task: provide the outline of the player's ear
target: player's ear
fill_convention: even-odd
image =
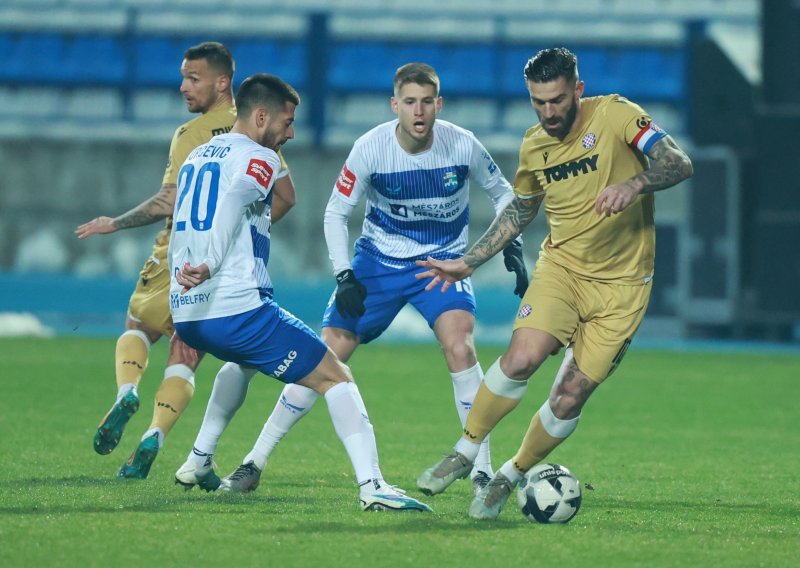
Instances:
[[[265,125],[269,118],[269,114],[268,110],[264,107],[257,107],[254,111],[254,118],[255,124],[258,128],[262,128]]]
[[[226,74],[222,74],[217,77],[216,86],[217,92],[224,93],[228,91],[231,87],[231,80]]]
[[[579,98],[583,96],[585,88],[585,83],[582,81],[577,81],[575,91],[576,97]]]
[[[393,95],[390,99],[390,106],[392,110],[395,114],[398,114],[398,102],[397,100]]]
[[[436,114],[442,113],[441,112],[443,105],[443,100],[441,96],[438,96],[436,102]]]

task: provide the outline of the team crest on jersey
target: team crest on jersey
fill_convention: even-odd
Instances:
[[[455,171],[447,171],[443,176],[443,180],[445,189],[452,191],[456,190],[459,185],[458,177]]]
[[[337,179],[336,186],[339,192],[348,197],[351,195],[356,181],[356,177],[354,173],[349,170],[345,163]]]
[[[525,304],[520,307],[517,318],[522,319],[528,317],[532,312],[532,306],[528,304]]]
[[[591,149],[595,145],[597,137],[594,133],[590,132],[583,136],[582,140],[582,144],[585,149]]]
[[[273,174],[273,170],[266,161],[253,158],[250,161],[247,168],[246,174],[254,178],[265,190],[269,190],[269,184]]]

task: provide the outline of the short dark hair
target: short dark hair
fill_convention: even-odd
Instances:
[[[439,96],[440,86],[439,78],[434,68],[424,63],[413,62],[403,65],[397,69],[394,78],[394,88],[396,91],[406,84],[411,83],[422,85],[428,84],[434,86],[436,95]]]
[[[232,81],[235,69],[235,63],[231,52],[222,43],[209,41],[198,44],[187,49],[184,53],[184,58],[191,61],[195,60],[204,59],[207,61],[209,67],[227,76]]]
[[[530,58],[524,68],[524,76],[526,80],[536,83],[544,83],[556,80],[560,77],[564,77],[569,82],[574,83],[578,80],[577,60],[577,56],[567,49],[563,47],[540,50],[537,54]]]
[[[249,117],[253,110],[259,106],[264,106],[271,111],[280,111],[284,109],[287,102],[291,102],[296,105],[300,105],[300,96],[293,87],[275,75],[262,73],[252,75],[244,80],[240,86],[236,95],[235,104],[239,117]]]

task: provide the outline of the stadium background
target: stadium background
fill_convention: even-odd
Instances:
[[[182,52],[202,40],[224,41],[237,61],[235,85],[251,73],[264,71],[283,76],[301,92],[296,138],[284,148],[298,192],[297,205],[274,229],[270,266],[280,303],[316,327],[333,284],[320,219],[332,185],[353,141],[370,127],[393,117],[388,106],[393,72],[400,64],[417,59],[434,65],[442,78],[443,117],[476,132],[509,179],[513,179],[521,136],[535,121],[521,74],[526,60],[540,48],[564,44],[577,53],[588,95],[618,92],[643,105],[688,151],[696,166],[694,179],[657,197],[658,251],[653,298],[640,340],[710,338],[800,341],[800,304],[796,284],[800,278],[800,193],[793,169],[793,142],[799,125],[800,8],[788,0],[496,0],[490,4],[469,1],[263,0],[6,0],[0,8],[0,269],[0,334],[117,335],[122,329],[127,300],[159,224],[79,241],[73,234],[74,227],[98,215],[118,215],[158,191],[172,131],[191,117],[178,91]],[[477,341],[505,343],[516,306],[512,278],[498,260],[475,276],[479,304]],[[404,313],[390,335],[396,339],[431,339],[425,323],[413,313]],[[489,200],[478,190],[473,193],[472,240],[491,222]],[[525,232],[527,264],[531,269],[545,228],[541,217]],[[361,229],[356,215],[350,234]]]

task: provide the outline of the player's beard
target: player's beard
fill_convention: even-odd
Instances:
[[[577,97],[561,121],[561,125],[556,131],[552,132],[549,130],[545,129],[550,136],[563,140],[569,133],[573,125],[577,115],[578,108]]]
[[[202,98],[198,97],[192,97],[190,101],[187,101],[188,110],[193,113],[200,113],[204,114],[210,110],[216,101],[216,95],[212,92]]]

